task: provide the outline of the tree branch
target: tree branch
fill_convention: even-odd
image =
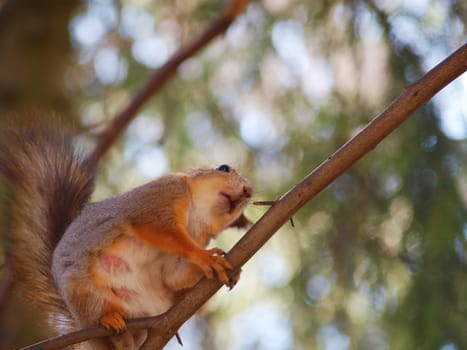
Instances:
[[[11,293],[13,288],[14,272],[11,261],[8,257],[4,264],[0,269],[3,270],[3,274],[0,280],[0,314],[1,314],[6,305],[6,301]]]
[[[249,0],[231,0],[222,11],[211,23],[205,31],[186,46],[179,49],[165,64],[155,71],[150,79],[123,110],[119,113],[108,127],[100,134],[95,148],[88,158],[88,160],[92,165],[96,165],[98,161],[102,156],[112,145],[116,138],[118,138],[131,120],[135,118],[137,113],[140,109],[176,72],[178,68],[182,63],[208,44],[212,40],[217,36],[224,33],[237,16],[242,12]]]
[[[302,181],[281,197],[239,241],[226,256],[236,271],[242,266],[265,244],[280,227],[290,219],[292,215],[366,154],[377,146],[385,137],[393,131],[417,109],[421,107],[443,88],[467,70],[467,43],[430,71],[417,82],[408,87],[403,93],[390,104],[388,108],[376,117],[363,129],[308,175]],[[170,340],[185,321],[190,317],[213,295],[221,288],[222,284],[215,280],[208,280],[204,278],[192,289],[185,294],[184,298],[164,314],[155,317],[143,318],[128,321],[128,328],[133,329],[150,327],[150,336],[143,349],[160,349]],[[102,328],[92,328],[73,333],[34,345],[22,350],[45,349],[55,349],[94,337],[103,336],[111,334]],[[80,336],[79,340],[58,343],[65,337],[70,338],[76,334]]]
[[[429,72],[421,79],[406,89],[386,110],[376,117],[363,129],[300,182],[278,200],[227,254],[227,258],[235,269],[239,269],[267,242],[278,229],[292,217],[298,210],[366,154],[377,146],[383,139],[403,122],[417,109],[423,105],[448,84],[467,70],[467,43]],[[172,326],[168,329],[158,329],[154,327],[150,329],[151,338],[145,344],[143,349],[160,349],[169,341],[184,322],[190,317],[222,286],[220,282],[204,279],[189,291],[181,301],[165,313],[168,323]]]

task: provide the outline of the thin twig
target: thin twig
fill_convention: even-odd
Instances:
[[[93,152],[89,155],[88,160],[92,165],[96,165],[98,161],[125,129],[129,122],[136,117],[137,113],[141,108],[155,93],[159,91],[164,84],[175,74],[179,66],[186,60],[191,57],[216,37],[225,32],[232,22],[243,10],[248,1],[246,0],[231,0],[219,15],[215,18],[204,32],[185,46],[179,49],[165,64],[155,71],[150,79],[123,110],[117,115],[109,126],[99,135],[96,146]]]
[[[108,336],[114,334],[113,330],[108,330],[101,326],[97,326],[73,332],[45,340],[29,346],[25,347],[19,350],[49,350],[60,349],[67,346],[85,341],[90,339]],[[155,326],[159,327],[164,326],[164,322],[166,322],[163,315],[152,317],[146,317],[129,320],[126,323],[129,330],[143,329]]]
[[[253,205],[268,206],[274,206],[272,205],[276,204],[277,200],[271,201],[267,201],[261,200],[263,201],[255,201],[252,203]]]

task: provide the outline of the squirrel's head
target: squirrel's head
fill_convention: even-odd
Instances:
[[[238,174],[236,170],[229,166],[224,164],[216,168],[204,168],[190,171],[187,175],[187,181],[189,185],[192,197],[192,205],[197,217],[203,220],[203,224],[211,228],[212,235],[227,227],[237,220],[241,215],[246,207],[253,193],[253,187],[245,178]]]

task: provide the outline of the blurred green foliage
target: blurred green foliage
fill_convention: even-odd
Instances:
[[[180,332],[188,349],[467,349],[467,165],[467,109],[467,84],[464,76],[422,109],[296,215],[294,228],[286,225],[245,267],[240,284],[229,294],[222,291]],[[183,64],[175,78],[147,104],[102,163],[95,198],[99,199],[131,188],[163,173],[202,165],[230,163],[251,180],[257,188],[256,199],[271,200],[280,196],[338,148],[412,82],[466,41],[466,6],[462,1],[423,0],[415,1],[355,0],[325,1],[266,0],[250,2],[245,13],[235,21],[222,38]],[[14,113],[27,118],[40,118],[41,113],[59,113],[75,120],[84,128],[83,146],[90,146],[93,136],[132,98],[154,69],[160,66],[176,49],[202,31],[222,7],[219,1],[90,0],[78,2],[7,0],[0,3],[0,105],[3,115]],[[24,345],[38,339],[38,324],[47,325],[44,319],[31,321],[30,312],[21,299],[8,309],[27,310],[27,323],[18,312],[2,312],[1,347],[7,344]],[[220,237],[220,245],[228,249],[239,237],[233,230]],[[257,220],[264,209],[252,206],[246,214]]]

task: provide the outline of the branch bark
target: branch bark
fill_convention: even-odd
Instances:
[[[373,119],[370,123],[307,176],[299,183],[280,198],[263,216],[239,241],[226,256],[236,271],[256,253],[289,218],[309,201],[366,154],[376,147],[382,140],[408,118],[414,111],[422,106],[444,87],[461,75],[467,70],[467,44],[465,44],[425,75],[417,82],[411,85],[380,114]],[[220,282],[213,280],[202,279],[194,288],[187,292],[183,299],[164,314],[154,317],[136,319],[128,322],[129,329],[142,328],[150,328],[150,336],[143,349],[160,349],[172,338],[183,323],[190,317],[213,295],[222,287]],[[53,340],[47,341],[24,349],[30,350],[37,349],[54,349],[78,342],[59,343],[61,336]],[[101,328],[94,328],[67,335],[69,338],[78,333],[82,340],[110,334]]]
[[[280,198],[240,240],[226,256],[236,270],[242,266],[264,245],[281,226],[285,223],[302,207],[367,153],[373,149],[389,134],[410,116],[414,111],[422,106],[444,87],[467,70],[467,43],[429,72],[421,79],[409,87],[380,114],[376,117],[363,129],[314,170],[299,183]],[[177,304],[164,314],[170,327],[157,329],[153,326],[150,331],[151,339],[145,345],[143,349],[161,349],[174,335],[181,325],[199,309],[222,285],[216,281],[203,279]]]

